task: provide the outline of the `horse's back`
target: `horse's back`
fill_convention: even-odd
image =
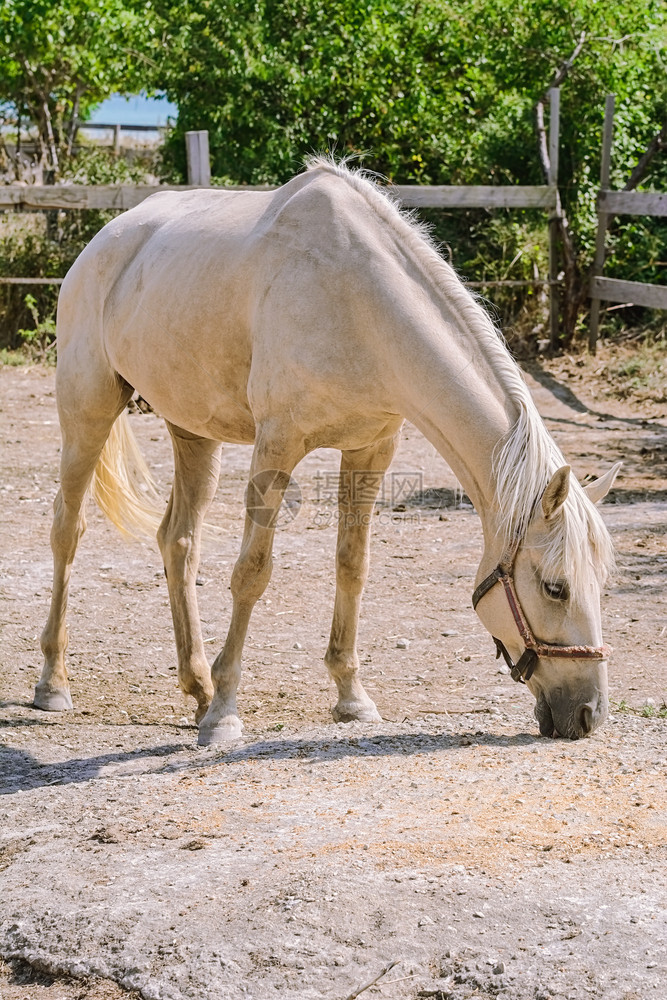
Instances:
[[[337,365],[337,356],[361,359],[363,352],[349,341],[353,310],[369,289],[359,287],[368,261],[368,246],[359,249],[372,229],[372,210],[345,180],[325,170],[307,171],[273,192],[209,190],[158,193],[104,227],[79,258],[63,287],[58,341],[64,351],[70,338],[93,338],[99,356],[171,421],[190,430],[229,440],[247,441],[252,439],[254,423],[247,389],[254,357],[261,359],[260,385],[279,374],[282,379],[302,378],[304,369],[320,366],[328,379]],[[172,388],[177,373],[178,393]],[[365,268],[357,266],[362,253]]]
[[[111,222],[98,233],[74,264],[62,291],[67,296],[70,284],[94,277],[111,310],[116,310],[121,300],[150,291],[153,285],[162,294],[171,290],[164,283],[173,278],[175,284],[201,296],[212,279],[218,287],[233,281],[235,269],[250,260],[261,265],[262,250],[272,251],[278,245],[282,254],[306,256],[327,248],[331,256],[332,244],[349,251],[350,238],[347,231],[355,226],[360,211],[357,197],[346,181],[325,171],[308,171],[273,191],[209,189],[158,192]]]

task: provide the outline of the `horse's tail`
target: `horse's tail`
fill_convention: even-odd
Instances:
[[[103,512],[123,534],[137,538],[148,536],[154,538],[165,511],[165,505],[161,499],[156,485],[140,451],[138,444],[129,424],[127,415],[124,411],[113,425],[94,472],[91,488],[92,495]]]

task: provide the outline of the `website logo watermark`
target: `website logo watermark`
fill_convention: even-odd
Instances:
[[[245,492],[245,501],[247,514],[254,523],[267,528],[277,528],[287,526],[299,515],[303,502],[301,489],[297,481],[284,471],[271,469],[262,471],[251,477]]]
[[[325,528],[335,524],[349,527],[383,523],[401,523],[419,521],[426,510],[459,509],[463,506],[464,495],[461,489],[425,488],[422,471],[392,471],[386,474],[371,470],[319,471],[301,486],[293,476],[281,470],[264,470],[252,477],[246,489],[245,499],[248,515],[254,523],[271,529],[288,527],[297,517],[307,516],[310,527]]]

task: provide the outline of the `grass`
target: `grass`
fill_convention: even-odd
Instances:
[[[0,348],[0,366],[16,367],[33,364],[35,360],[27,350],[22,347],[16,349]]]
[[[646,703],[640,707],[631,706],[624,698],[619,702],[612,705],[615,712],[621,714],[631,714],[639,717],[648,718],[667,718],[667,704],[664,700],[662,704],[659,708],[654,704]]]
[[[543,365],[557,377],[562,377],[573,383],[584,382],[588,390],[595,396],[657,404],[667,404],[667,340],[664,336],[653,339],[647,337],[641,340],[606,341],[601,344],[596,355],[592,356],[586,353],[562,355],[552,359],[544,359]]]
[[[607,378],[612,387],[611,393],[619,398],[635,397],[639,396],[657,402],[667,402],[667,361],[664,340],[639,344],[634,348],[625,347],[625,351],[615,358],[611,358],[606,364]]]

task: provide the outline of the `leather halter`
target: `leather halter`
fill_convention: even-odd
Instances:
[[[496,568],[479,585],[473,593],[472,604],[475,610],[483,597],[499,582],[503,586],[512,615],[525,649],[515,665],[501,640],[493,636],[493,640],[496,646],[496,659],[502,655],[510,671],[512,679],[523,684],[531,678],[540,657],[555,658],[602,660],[608,658],[612,651],[611,647],[605,644],[598,647],[583,645],[561,645],[543,642],[535,637],[523,612],[514,584],[512,571],[520,543],[515,543]]]

